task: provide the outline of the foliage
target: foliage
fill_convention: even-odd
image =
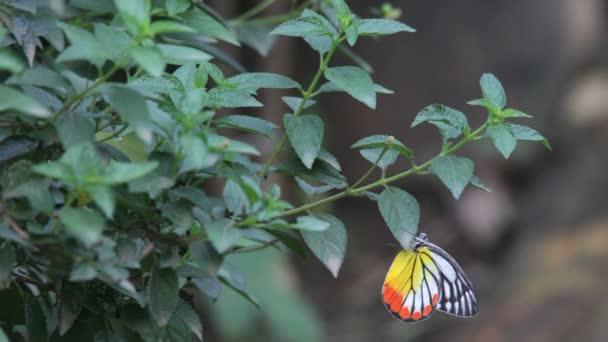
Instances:
[[[0,204],[0,293],[5,313],[0,319],[0,340],[24,336],[31,340],[69,339],[182,340],[195,336],[202,340],[204,324],[194,310],[192,298],[198,295],[229,302],[239,295],[253,304],[235,314],[231,305],[211,305],[215,319],[246,327],[250,310],[263,302],[271,331],[282,337],[295,333],[306,341],[319,336],[310,310],[296,294],[273,285],[270,265],[281,264],[277,251],[255,252],[275,246],[302,255],[306,245],[337,278],[347,246],[347,229],[337,217],[309,210],[344,197],[365,195],[376,201],[388,227],[405,249],[418,228],[421,209],[413,195],[387,184],[408,176],[431,172],[458,198],[468,185],[484,186],[474,174],[474,161],[453,154],[465,144],[488,138],[507,159],[520,139],[548,143],[537,131],[509,121],[529,115],[506,107],[506,94],[500,82],[490,73],[481,77],[482,98],[469,103],[487,108],[489,119],[479,128],[471,129],[464,113],[442,105],[428,106],[415,117],[412,127],[425,122],[437,126],[444,144],[439,156],[418,165],[411,149],[389,135],[367,136],[353,145],[372,166],[357,182],[350,182],[344,177],[338,160],[323,147],[325,128],[323,115],[303,114],[316,98],[329,92],[342,91],[374,109],[379,95],[393,92],[375,83],[364,65],[335,66],[330,63],[337,50],[355,56],[346,47],[355,45],[360,38],[415,31],[397,20],[401,11],[383,5],[384,18],[362,18],[354,14],[344,1],[304,1],[278,17],[259,17],[261,11],[275,1],[263,1],[236,19],[226,20],[200,1],[180,0],[148,1],[72,0],[59,7],[48,0],[1,1],[0,6],[0,113],[0,153],[2,198]],[[265,56],[278,36],[300,37],[321,56],[320,66],[307,87],[283,75],[247,71],[214,43],[250,46]],[[288,89],[294,96],[283,98],[291,111],[278,124],[251,115],[221,114],[234,108],[263,107],[256,94],[261,89]],[[290,204],[282,198],[280,186],[266,182],[270,172],[292,177],[310,199],[304,204]],[[238,139],[239,130],[274,139],[281,125],[284,131],[270,156],[262,155],[258,147]],[[411,160],[413,167],[388,176],[386,171],[401,157]],[[275,302],[254,290],[272,289]],[[366,182],[377,167],[382,171],[379,180]],[[240,334],[237,327],[223,334]],[[381,194],[370,192],[386,185]],[[221,193],[208,190],[221,185]],[[256,269],[257,279],[247,279]]]

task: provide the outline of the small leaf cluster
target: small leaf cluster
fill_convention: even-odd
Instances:
[[[203,324],[193,306],[193,297],[200,295],[213,301],[233,293],[257,306],[261,297],[249,289],[246,271],[230,259],[240,253],[250,253],[252,260],[268,260],[257,251],[271,247],[301,255],[311,252],[337,277],[347,248],[347,229],[338,217],[311,210],[348,196],[366,196],[376,202],[390,230],[405,248],[418,228],[420,207],[413,196],[389,183],[426,171],[438,176],[457,199],[468,184],[485,187],[475,175],[473,161],[452,154],[466,143],[488,137],[506,158],[519,140],[547,141],[531,128],[506,122],[512,118],[528,116],[519,110],[505,109],[506,97],[498,79],[488,74],[481,79],[483,98],[470,103],[488,108],[488,122],[474,131],[462,112],[440,105],[427,106],[416,116],[412,126],[427,122],[439,128],[444,149],[434,159],[418,164],[412,149],[387,133],[364,137],[352,145],[372,166],[354,183],[345,178],[339,159],[323,146],[326,133],[323,116],[314,105],[316,98],[340,90],[374,110],[379,95],[393,92],[374,82],[361,58],[349,49],[362,38],[415,31],[397,20],[394,8],[382,18],[362,18],[353,13],[344,0],[305,2],[278,16],[258,17],[268,0],[233,20],[224,19],[201,1],[179,0],[74,0],[57,7],[53,2],[25,0],[0,2],[0,47],[0,189],[0,297],[9,314],[0,316],[0,339],[56,340],[116,340],[185,341],[194,336],[203,341]],[[265,72],[250,72],[215,43],[246,45],[266,57],[278,36],[300,37],[320,56],[320,63],[308,86],[284,76]],[[280,123],[261,119],[264,107],[258,96],[260,89],[282,89],[292,94],[282,98],[287,112]],[[271,173],[285,175],[305,193],[308,201],[300,204],[287,202],[280,186],[267,181]],[[252,135],[272,142],[273,151],[265,155],[248,137]],[[387,176],[387,171],[400,158],[407,158],[413,167]],[[332,58],[343,51],[355,65],[334,65]],[[289,316],[307,315],[303,304],[290,307]],[[268,310],[269,322],[278,322],[285,315],[278,310]],[[285,337],[287,328],[269,323],[275,334]],[[377,168],[381,171],[380,179],[369,181]],[[302,301],[285,295],[285,301],[296,304]],[[385,186],[381,194],[371,191]],[[242,108],[255,115],[243,115]]]

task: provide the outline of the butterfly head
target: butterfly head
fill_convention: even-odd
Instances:
[[[426,233],[420,233],[414,240],[414,248],[417,248],[424,244],[428,241],[428,237]]]

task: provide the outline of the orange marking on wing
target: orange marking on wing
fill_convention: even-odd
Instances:
[[[411,314],[409,308],[407,307],[403,307],[399,313],[399,316],[403,319],[409,319],[411,318]]]
[[[437,303],[438,301],[438,294],[434,294],[432,298],[432,304],[434,307]]]
[[[388,304],[391,299],[391,297],[395,294],[395,290],[390,287],[391,286],[385,285],[384,290],[384,301]]]
[[[414,313],[411,318],[414,320],[418,320],[422,317],[422,313],[418,311],[414,312]]]
[[[401,309],[403,302],[403,295],[402,297],[399,293],[395,293],[390,302],[390,307],[393,312],[399,312],[400,308]]]
[[[423,311],[423,316],[427,316],[431,313],[432,309],[432,306],[430,305],[426,305]]]

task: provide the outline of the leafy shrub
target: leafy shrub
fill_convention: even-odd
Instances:
[[[375,202],[400,245],[407,247],[419,224],[419,206],[414,197],[389,183],[419,173],[433,173],[458,198],[468,185],[486,188],[474,174],[474,161],[454,155],[466,143],[489,138],[507,159],[519,140],[547,141],[533,129],[507,121],[527,114],[506,107],[506,95],[499,81],[490,73],[481,77],[482,98],[468,103],[488,108],[488,121],[473,130],[462,112],[439,104],[421,109],[411,126],[427,123],[437,127],[444,142],[441,152],[429,161],[417,163],[411,149],[387,134],[365,137],[352,145],[372,166],[358,181],[350,182],[342,175],[339,160],[323,147],[324,127],[323,117],[309,113],[316,97],[340,90],[373,109],[379,94],[393,93],[375,82],[364,68],[357,66],[335,66],[330,63],[336,51],[346,51],[361,38],[414,31],[411,27],[385,17],[398,18],[399,10],[383,6],[384,18],[363,19],[353,14],[343,1],[306,1],[279,16],[259,18],[259,13],[274,1],[264,1],[240,17],[228,22],[200,1],[179,0],[153,1],[70,0],[62,7],[55,2],[24,0],[0,3],[0,78],[0,139],[1,182],[0,275],[2,306],[0,339],[24,337],[41,341],[60,338],[80,340],[107,339],[186,340],[193,334],[202,340],[202,324],[190,301],[196,293],[215,299],[228,287],[256,305],[256,294],[248,290],[242,271],[227,261],[230,255],[281,246],[302,255],[306,245],[337,278],[347,244],[347,230],[339,218],[310,210],[344,197],[365,195]],[[310,84],[304,86],[286,76],[262,72],[234,72],[243,68],[214,44],[220,41],[233,45],[246,44],[267,55],[276,35],[301,37],[322,59]],[[217,114],[220,109],[264,106],[255,96],[261,88],[291,89],[294,96],[282,98],[291,110],[280,125],[254,116]],[[271,172],[289,176],[309,198],[305,204],[292,204],[282,199],[280,186],[265,181]],[[234,138],[239,130],[274,140],[274,152],[263,157],[257,147]],[[413,167],[388,175],[387,170],[399,158],[409,159]],[[223,185],[222,194],[206,192],[210,183]],[[377,167],[382,171],[381,179],[367,181]],[[286,131],[275,140],[279,125]]]

